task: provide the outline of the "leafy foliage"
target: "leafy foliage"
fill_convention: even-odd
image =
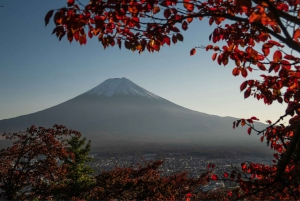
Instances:
[[[87,199],[98,200],[118,199],[127,200],[137,199],[140,200],[176,200],[188,197],[197,189],[208,182],[211,171],[207,171],[198,178],[188,178],[188,172],[177,173],[169,176],[161,176],[159,169],[163,161],[146,162],[136,168],[130,167],[116,168],[111,171],[103,172],[97,176],[93,176],[94,170],[86,164],[92,160],[88,155],[91,147],[91,142],[85,143],[86,139],[81,137],[80,133],[76,131],[70,130],[63,126],[56,125],[51,129],[46,129],[42,127],[37,128],[32,126],[24,132],[9,134],[2,134],[6,139],[13,141],[13,146],[0,150],[0,198],[10,200],[38,199],[43,200],[83,200]]]
[[[79,132],[66,129],[64,126],[55,125],[53,129],[46,129],[42,127],[37,128],[32,126],[24,132],[9,134],[4,133],[3,136],[8,140],[13,140],[13,146],[0,150],[0,189],[1,195],[9,200],[21,200],[38,198],[39,199],[51,199],[52,184],[57,183],[65,178],[68,170],[67,165],[59,165],[58,160],[62,160],[67,157],[73,158],[71,152],[67,149],[68,141],[68,137],[80,136]]]
[[[213,52],[212,59],[220,65],[228,65],[229,61],[233,62],[232,75],[247,78],[253,70],[262,71],[261,80],[251,79],[247,80],[241,84],[240,90],[244,92],[244,98],[253,97],[269,106],[275,101],[287,105],[285,113],[274,123],[268,120],[269,126],[260,131],[255,129],[254,124],[258,119],[254,117],[239,120],[234,123],[233,127],[248,125],[248,135],[255,132],[261,136],[261,141],[266,141],[267,145],[276,152],[273,165],[256,164],[249,162],[241,164],[241,171],[234,170],[230,175],[230,179],[240,184],[241,191],[237,191],[237,197],[247,197],[251,199],[299,199],[300,186],[299,182],[300,154],[300,127],[299,123],[300,107],[299,73],[300,31],[300,2],[292,0],[266,0],[262,1],[254,0],[216,0],[196,1],[186,0],[182,1],[172,0],[107,0],[101,1],[91,0],[88,5],[77,4],[73,1],[68,1],[68,7],[56,10],[54,16],[55,29],[53,31],[61,41],[65,34],[71,43],[73,38],[81,44],[86,44],[86,30],[90,38],[97,37],[102,44],[104,48],[118,44],[120,49],[123,43],[127,49],[140,52],[147,50],[150,52],[159,51],[161,46],[173,44],[184,39],[179,31],[186,31],[190,23],[196,20],[201,20],[205,17],[209,18],[209,25],[217,25],[209,39],[213,44],[200,47]],[[50,10],[45,18],[46,25],[54,12]],[[279,124],[281,119],[289,117],[288,125]],[[224,42],[223,47],[215,46],[216,42]],[[195,55],[197,46],[190,51],[190,55]],[[213,180],[219,179],[216,175],[212,175]],[[232,196],[232,192],[227,195]]]

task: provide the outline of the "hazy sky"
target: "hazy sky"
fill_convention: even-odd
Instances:
[[[140,55],[136,52],[132,52],[124,48],[120,50],[116,47],[110,47],[105,50],[96,38],[87,41],[87,45],[81,46],[74,41],[71,45],[65,37],[59,42],[55,35],[51,35],[54,25],[52,19],[49,26],[44,27],[44,17],[47,11],[65,6],[67,0],[53,0],[49,1],[41,0],[16,0],[12,1],[0,0],[0,16],[0,120],[31,113],[56,105],[83,93],[109,78],[125,77],[142,87],[162,97],[187,108],[198,111],[221,116],[246,117],[256,116],[263,121],[268,119],[274,120],[284,113],[285,105],[275,104],[268,106],[263,103],[252,98],[244,99],[243,94],[239,90],[239,86],[245,79],[241,77],[233,77],[231,73],[234,66],[233,61],[224,68],[211,60],[212,52],[198,49],[194,57],[189,56],[190,49],[196,46],[209,44],[208,37],[213,29],[205,20],[201,22],[195,19],[187,31],[183,32],[184,42],[180,42],[175,45],[162,47],[159,53],[151,53],[145,52]],[[258,78],[250,74],[249,78]]]

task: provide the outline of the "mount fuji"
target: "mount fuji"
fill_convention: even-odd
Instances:
[[[228,151],[233,150],[242,150],[253,153],[259,150],[265,151],[265,145],[259,142],[259,136],[248,136],[245,131],[247,129],[232,129],[232,122],[237,119],[230,117],[222,117],[207,114],[191,110],[175,104],[137,85],[128,79],[124,78],[116,78],[107,80],[90,90],[74,98],[53,107],[34,113],[0,121],[0,133],[24,131],[32,125],[47,127],[51,127],[55,124],[65,125],[67,128],[80,131],[85,138],[92,140],[92,150],[97,151],[119,152],[139,150],[143,151],[160,150],[190,149],[194,147],[207,150],[212,150],[216,148]],[[258,123],[258,126],[263,126],[263,124]]]

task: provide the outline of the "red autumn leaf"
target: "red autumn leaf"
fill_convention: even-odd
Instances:
[[[247,132],[250,136],[252,128],[253,127],[250,127],[247,129]]]
[[[187,30],[188,28],[188,24],[185,20],[182,24],[182,28],[183,30]]]
[[[244,81],[240,86],[240,91],[242,91],[247,87],[248,81]]]
[[[245,99],[249,97],[251,93],[251,88],[249,86],[248,88],[244,93],[244,97]]]
[[[248,74],[246,69],[244,68],[242,68],[241,71],[242,76],[245,78],[246,78]]]
[[[187,192],[186,197],[192,197],[193,196],[192,193],[188,193]]]
[[[192,56],[196,53],[196,49],[194,47],[192,50],[191,48],[190,55],[191,56]]]
[[[194,9],[194,4],[189,1],[191,0],[185,0],[183,1],[184,3],[184,7],[189,11],[187,12],[192,12]]]
[[[177,33],[181,31],[176,27],[174,25],[171,29],[172,31]],[[177,36],[178,40],[180,39],[178,38]]]
[[[67,0],[67,4],[69,7],[73,5],[75,1],[76,0]]]
[[[293,39],[298,42],[298,38],[300,37],[300,28],[299,28],[294,32],[293,37]]]
[[[168,45],[170,46],[170,38],[168,36],[164,36],[164,42]]]
[[[213,45],[207,45],[206,47],[206,51],[211,50],[209,49],[213,49]]]
[[[289,54],[287,54],[283,57],[286,59],[291,60],[297,60],[297,57],[294,56]]]
[[[276,63],[280,62],[282,59],[282,55],[281,51],[277,50],[276,50],[273,55],[273,61]]]
[[[247,119],[248,122],[252,124],[253,122],[253,120],[251,119]]]
[[[164,12],[164,16],[167,20],[171,15],[171,10],[170,9],[166,9]]]
[[[219,51],[221,49],[217,46],[214,46],[213,49],[215,51]]]
[[[283,101],[282,97],[277,97],[277,101],[280,103],[284,102]]]
[[[264,136],[261,136],[260,141],[263,142],[264,138]]]
[[[212,60],[214,61],[216,59],[217,55],[216,51],[212,56]]]
[[[212,181],[213,180],[218,180],[218,179],[217,175],[213,174],[211,176]]]
[[[175,45],[177,43],[177,39],[176,35],[173,35],[172,37],[172,41]]]
[[[54,10],[50,10],[50,12],[49,10],[44,19],[45,21],[45,27],[49,22],[49,21],[53,14]]]
[[[232,74],[235,76],[239,75],[240,72],[239,67],[238,69],[237,67],[233,69]]]
[[[179,33],[178,32],[176,36],[178,40],[182,42],[184,40],[183,36]]]
[[[226,172],[224,172],[224,177],[227,178],[228,178],[228,173]]]
[[[209,25],[212,25],[213,21],[214,23],[214,18],[212,16],[209,21]],[[210,35],[210,37],[211,37],[211,36]]]
[[[271,125],[273,123],[269,120],[266,121],[266,122]]]
[[[260,120],[256,117],[254,116],[250,118],[253,120]]]
[[[73,35],[72,32],[68,32],[67,35],[69,42],[71,43],[73,39]]]
[[[263,46],[262,50],[264,54],[264,56],[268,56],[270,52],[270,48],[266,47]],[[265,44],[264,43],[264,45],[265,45]]]
[[[232,196],[232,192],[230,191],[228,191],[227,194],[230,198]]]
[[[266,71],[266,67],[263,65],[265,64],[263,64],[259,62],[258,61],[257,65],[260,70],[265,71]]]
[[[268,44],[277,46],[281,47],[285,47],[282,45],[278,42],[273,40],[269,40],[268,43]],[[272,45],[271,47],[273,47]]]
[[[92,38],[93,36],[92,32],[90,30],[88,33],[89,38]]]
[[[244,170],[247,168],[247,165],[244,163],[241,163],[241,167],[243,171]]]

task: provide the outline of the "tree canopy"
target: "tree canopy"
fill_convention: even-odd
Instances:
[[[261,136],[261,142],[265,141],[268,146],[275,151],[273,165],[256,164],[249,162],[242,163],[240,171],[235,170],[229,174],[224,172],[224,177],[239,183],[241,188],[237,193],[238,197],[244,196],[253,199],[299,199],[300,193],[299,175],[300,167],[300,127],[299,123],[300,107],[300,92],[299,88],[300,68],[299,64],[300,40],[300,2],[293,0],[214,0],[196,1],[186,0],[181,1],[175,0],[91,0],[86,5],[78,1],[68,0],[67,7],[49,11],[45,18],[46,26],[54,13],[55,28],[53,32],[60,40],[66,35],[70,43],[74,39],[81,44],[86,44],[86,37],[97,37],[104,47],[117,45],[120,49],[123,44],[127,50],[142,52],[146,50],[150,52],[159,51],[161,46],[175,44],[179,41],[183,41],[182,32],[188,30],[189,24],[197,20],[208,18],[208,23],[216,29],[208,36],[212,44],[191,48],[190,55],[194,55],[197,48],[202,48],[208,51],[212,51],[212,60],[221,65],[228,66],[230,59],[233,63],[232,75],[237,76],[241,75],[247,79],[252,71],[262,71],[261,79],[248,79],[241,84],[240,90],[244,92],[244,98],[253,97],[269,105],[276,101],[286,105],[286,109],[276,122],[266,121],[269,125],[263,130],[256,130],[254,125],[258,118],[254,116],[249,118],[241,119],[233,123],[233,127],[248,125],[248,135],[254,132]],[[279,121],[288,117],[288,124],[283,124]],[[222,48],[214,44],[221,42]],[[216,175],[212,175],[212,179],[218,179]],[[233,196],[230,191],[227,196]]]

